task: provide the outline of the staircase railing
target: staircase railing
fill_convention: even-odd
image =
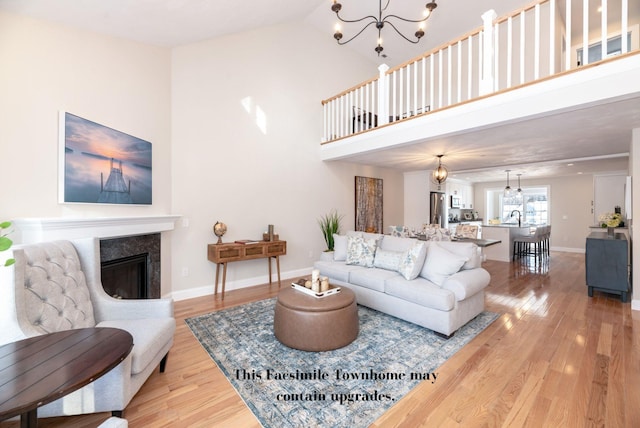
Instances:
[[[400,121],[423,115],[501,91],[514,88],[595,62],[603,61],[612,56],[638,50],[640,17],[634,15],[630,21],[629,2],[634,0],[538,0],[498,19],[493,9],[482,14],[483,26],[405,63],[390,69],[384,64],[379,67],[379,75],[323,101],[323,143],[336,140]]]

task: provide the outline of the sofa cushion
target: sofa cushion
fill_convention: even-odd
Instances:
[[[441,285],[448,277],[460,270],[468,258],[451,252],[441,246],[439,242],[432,242],[428,249],[426,259],[420,275],[437,285]]]
[[[385,290],[386,294],[433,309],[445,311],[450,311],[454,309],[456,300],[454,293],[452,291],[444,289],[423,278],[419,277],[413,280],[407,280],[399,276],[385,280]]]
[[[403,253],[399,264],[398,271],[405,279],[412,280],[418,277],[424,264],[427,251],[427,245],[423,242],[414,241],[413,247]]]
[[[363,270],[367,268],[355,265],[347,265],[346,262],[326,261],[318,261],[314,263],[314,268],[319,270],[321,275],[329,277],[329,278],[348,283],[350,277],[350,273],[356,270]]]
[[[347,253],[347,244],[348,240],[346,235],[333,234],[334,244],[334,261],[346,261]]]
[[[384,250],[381,248],[377,248],[374,259],[374,267],[393,271],[397,271],[404,253],[399,251],[392,251]]]
[[[476,294],[486,288],[490,282],[490,275],[484,268],[477,268],[479,269],[467,270],[462,270],[450,276],[443,283],[441,288],[452,291],[455,295],[457,301],[461,301]]]
[[[385,235],[377,233],[373,233],[358,231],[347,231],[346,235],[349,236],[360,236],[366,239],[373,239],[377,241],[380,241]]]
[[[414,244],[417,240],[410,238],[404,238],[392,236],[387,236],[383,237],[379,243],[379,248],[386,250],[393,251],[398,251],[403,252],[409,250]]]
[[[141,372],[155,359],[157,355],[170,340],[174,333],[175,329],[175,320],[172,318],[155,318],[153,319],[136,319],[104,321],[97,324],[96,327],[107,327],[118,328],[127,331],[132,335],[134,346],[132,352],[132,374],[135,375]]]
[[[385,281],[388,279],[401,276],[397,272],[381,269],[372,268],[368,269],[361,269],[350,273],[350,283],[356,285],[381,292],[385,292]]]
[[[348,245],[346,263],[349,265],[357,265],[367,267],[373,267],[373,264],[378,241],[376,239],[372,239],[359,236],[348,236]]]
[[[462,270],[480,268],[482,263],[480,251],[476,244],[469,242],[442,241],[437,244],[443,248],[451,252],[460,256],[468,258],[468,261],[462,266]]]

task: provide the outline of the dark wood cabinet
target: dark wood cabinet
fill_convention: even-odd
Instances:
[[[587,237],[585,258],[586,268],[586,281],[588,288],[588,295],[592,298],[594,290],[597,290],[620,295],[623,302],[627,302],[630,289],[628,261],[628,242],[624,234],[615,232],[614,236],[609,236],[603,232],[593,232]]]

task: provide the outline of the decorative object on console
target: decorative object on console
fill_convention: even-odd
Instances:
[[[388,12],[388,8],[391,0],[387,0],[383,8],[382,0],[379,1],[379,10],[377,18],[372,15],[366,16],[362,18],[353,20],[343,19],[339,14],[341,10],[342,6],[337,0],[334,0],[331,10],[336,13],[337,18],[344,23],[352,23],[361,22],[367,20],[368,22],[361,30],[348,40],[344,42],[341,41],[343,35],[338,24],[336,25],[334,37],[339,45],[347,44],[358,36],[367,28],[372,25],[376,27],[378,31],[377,45],[374,50],[379,56],[383,49],[382,44],[381,31],[387,23],[390,26],[403,38],[407,41],[414,44],[418,43],[424,35],[424,24],[431,15],[431,13],[437,6],[436,1],[431,1],[426,4],[426,9],[423,13],[424,18],[417,20],[410,20]],[[412,23],[419,23],[418,29],[415,33],[416,40],[410,39],[399,30],[389,18],[394,18],[400,21]],[[384,17],[383,13],[388,13]]]
[[[448,170],[446,166],[442,164],[441,158],[445,155],[441,154],[437,156],[438,160],[438,164],[432,173],[431,178],[433,183],[438,184],[438,190],[441,190],[441,186],[446,180],[448,176]]]
[[[151,205],[152,201],[152,147],[151,143],[116,130],[69,113],[60,112],[60,161],[59,194],[61,203],[90,203]]]
[[[218,237],[217,245],[218,244],[222,244],[222,237],[227,231],[227,225],[218,221],[214,224],[213,229],[214,234]]]
[[[383,179],[355,176],[355,230],[370,233],[377,233],[379,234],[383,232]]]
[[[600,214],[599,219],[602,228],[613,227],[611,228],[619,227],[622,222],[622,217],[620,213],[615,212],[611,213],[610,211],[606,213]]]

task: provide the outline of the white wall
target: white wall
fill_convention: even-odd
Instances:
[[[424,224],[430,223],[430,171],[418,171],[406,172],[404,175],[404,220],[402,224],[409,227],[419,229]]]
[[[281,258],[282,276],[306,274],[325,246],[317,219],[335,207],[344,217],[345,231],[354,227],[354,175],[383,178],[385,226],[403,222],[403,181],[401,172],[339,162],[323,163],[319,156],[322,121],[321,101],[377,73],[371,63],[354,60],[347,49],[342,49],[329,37],[299,24],[285,24],[175,48],[172,58],[172,133],[173,211],[186,217],[189,225],[173,231],[173,289],[177,298],[212,292],[216,266],[206,258],[207,244],[216,242],[211,228],[216,221],[226,222],[228,229],[223,241],[260,238],[269,224],[274,224],[276,233],[288,242],[287,255]],[[263,259],[228,264],[227,289],[267,281],[267,261]]]
[[[14,178],[0,188],[0,218],[75,216],[114,216],[164,214],[170,212],[170,160],[170,52],[165,49],[98,35],[36,20],[0,13],[0,136],[3,176]],[[79,204],[58,204],[58,113],[61,109],[151,142],[153,146],[153,205],[149,207],[116,206]]]
[[[545,185],[550,185],[550,203],[551,213],[550,224],[552,225],[551,246],[555,249],[569,251],[584,251],[586,238],[589,233],[589,227],[593,225],[593,215],[591,211],[591,202],[593,198],[593,176],[585,174],[567,177],[561,177],[541,179],[521,180],[522,187]],[[489,183],[476,183],[474,187],[474,205],[481,217],[485,218],[486,206],[486,189],[504,188],[506,182],[491,182]]]
[[[0,189],[0,220],[31,217],[113,217],[167,214],[171,212],[170,115],[170,50],[100,35],[15,15],[0,13],[0,159],[2,167],[2,185]],[[69,112],[151,142],[153,146],[153,204],[149,206],[58,204],[58,115],[61,110]],[[169,292],[171,239],[163,239],[163,293]]]
[[[177,230],[163,235],[163,295],[193,289],[198,293],[212,290],[215,268],[206,258],[206,244],[215,241],[210,227],[218,220],[226,222],[230,228],[225,240],[259,237],[270,223],[288,243],[288,255],[280,260],[283,273],[306,270],[325,248],[316,219],[335,207],[344,216],[345,230],[354,226],[354,175],[384,178],[384,225],[401,222],[403,207],[402,175],[396,171],[342,163],[324,163],[319,160],[321,117],[321,100],[377,73],[372,64],[353,60],[348,50],[342,49],[329,37],[302,26],[284,25],[168,50],[0,12],[0,139],[4,176],[17,178],[0,186],[0,218],[43,217],[107,217],[182,214],[188,221],[188,228],[179,220]],[[127,206],[58,204],[58,111],[64,110],[152,142],[153,146],[153,206]],[[228,288],[266,281],[266,260],[229,265]],[[256,124],[256,107],[265,112],[266,134]],[[241,100],[252,97],[248,113]]]

